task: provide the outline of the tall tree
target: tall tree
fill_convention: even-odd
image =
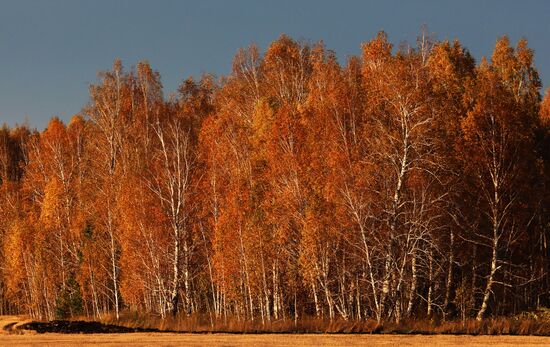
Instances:
[[[510,47],[508,39],[504,37],[497,42],[490,65],[485,59],[478,68],[474,89],[469,96],[473,102],[472,108],[462,123],[464,139],[462,144],[465,172],[469,179],[471,195],[479,209],[473,242],[489,250],[488,259],[488,267],[482,299],[476,315],[477,320],[482,319],[489,307],[489,301],[495,285],[502,284],[507,285],[508,277],[501,274],[507,265],[514,262],[512,253],[517,244],[523,241],[531,227],[533,209],[526,208],[533,205],[528,201],[532,196],[529,188],[535,176],[534,170],[533,143],[536,124],[536,115],[533,103],[537,101],[540,84],[538,77],[532,67],[532,61],[524,56],[528,53],[524,41],[519,42],[517,51]]]

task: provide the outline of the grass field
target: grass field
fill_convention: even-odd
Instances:
[[[0,335],[0,346],[26,346],[30,345],[43,346],[90,346],[94,345],[109,346],[121,345],[130,346],[290,346],[294,347],[303,346],[435,346],[550,346],[550,337],[520,336],[494,336],[414,335],[344,335],[306,334],[302,335],[282,334],[265,334],[249,335],[227,334],[182,334],[160,333],[131,333],[127,334],[91,334],[87,335],[71,334],[34,334],[12,335]]]
[[[90,346],[94,345],[109,346],[255,346],[288,346],[292,347],[305,346],[463,346],[550,346],[550,337],[531,336],[489,335],[476,336],[466,335],[414,335],[380,334],[376,335],[366,334],[215,334],[205,333],[197,334],[153,332],[126,333],[84,334],[37,333],[34,331],[17,329],[31,320],[16,316],[0,316],[0,346]]]

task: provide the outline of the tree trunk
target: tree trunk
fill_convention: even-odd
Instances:
[[[444,321],[447,317],[450,303],[450,297],[453,280],[453,274],[454,252],[454,233],[452,229],[450,231],[450,243],[448,265],[447,274],[446,287],[444,303],[444,308],[443,314]]]
[[[111,266],[113,286],[114,302],[116,319],[119,320],[119,299],[118,278],[118,273],[116,263],[116,245],[115,240],[114,233],[112,229],[112,225],[110,211],[109,213],[109,226],[110,248]]]
[[[428,287],[427,308],[427,317],[431,317],[432,313],[432,305],[433,285],[433,252],[434,251],[430,250],[429,255],[429,264],[428,283]]]
[[[179,264],[179,256],[180,250],[179,237],[179,233],[176,226],[175,229],[175,236],[174,247],[173,262],[172,266],[173,266],[172,280],[169,306],[170,304],[170,313],[175,316],[178,310],[179,294],[179,273],[180,269]]]
[[[491,269],[487,281],[486,287],[484,293],[483,300],[480,308],[477,314],[476,318],[478,321],[482,320],[487,309],[494,280],[494,276],[498,268],[497,265],[497,255],[498,239],[497,234],[495,228],[493,238],[494,236],[493,242],[491,264]]]
[[[416,254],[413,254],[411,262],[411,269],[412,277],[410,289],[409,294],[409,300],[407,308],[406,315],[408,318],[411,315],[414,302],[414,298],[416,294],[417,277],[416,258]]]

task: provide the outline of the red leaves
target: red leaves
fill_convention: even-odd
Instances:
[[[264,55],[254,45],[237,53],[231,75],[218,81],[206,74],[201,80],[185,79],[174,98],[165,99],[159,74],[146,61],[127,71],[117,59],[111,71],[100,73],[98,83],[90,87],[90,104],[84,109],[85,117],[75,116],[67,127],[55,117],[41,134],[5,129],[0,133],[1,222],[6,267],[13,274],[6,283],[10,298],[34,314],[53,317],[56,300],[77,279],[87,313],[96,315],[119,308],[116,303],[166,316],[170,312],[233,314],[249,318],[278,319],[289,314],[352,318],[402,319],[404,315],[447,311],[454,304],[465,316],[478,309],[481,292],[506,298],[516,306],[529,305],[522,294],[500,291],[493,283],[522,284],[512,269],[544,269],[545,256],[541,251],[527,260],[530,243],[545,235],[540,172],[547,162],[539,137],[546,139],[550,115],[550,96],[539,104],[540,81],[533,65],[533,53],[522,39],[514,49],[506,37],[498,41],[491,59],[477,65],[461,43],[420,41],[417,49],[402,45],[396,53],[384,32],[362,46],[362,57],[351,57],[345,66],[321,43],[313,45],[297,42],[284,35],[270,45]]]

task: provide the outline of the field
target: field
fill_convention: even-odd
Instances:
[[[446,335],[411,335],[389,334],[231,334],[221,333],[217,334],[203,333],[194,334],[182,333],[170,333],[158,332],[83,334],[40,333],[20,328],[31,321],[15,316],[0,316],[0,346],[75,346],[90,346],[94,345],[109,346],[121,345],[128,346],[255,346],[363,346],[455,346],[463,345],[474,346],[550,346],[550,337],[532,336],[520,336],[500,335],[496,336]]]
[[[414,335],[346,335],[306,334],[302,335],[282,334],[265,334],[249,335],[227,334],[183,334],[161,333],[129,333],[127,334],[91,334],[87,335],[73,334],[34,334],[12,335],[0,335],[0,345],[21,346],[33,345],[48,346],[69,346],[73,345],[84,346],[98,345],[105,346],[125,345],[130,346],[174,346],[178,345],[191,346],[329,346],[349,346],[353,345],[370,346],[457,346],[461,345],[474,346],[550,346],[550,337],[518,336],[494,336]]]

